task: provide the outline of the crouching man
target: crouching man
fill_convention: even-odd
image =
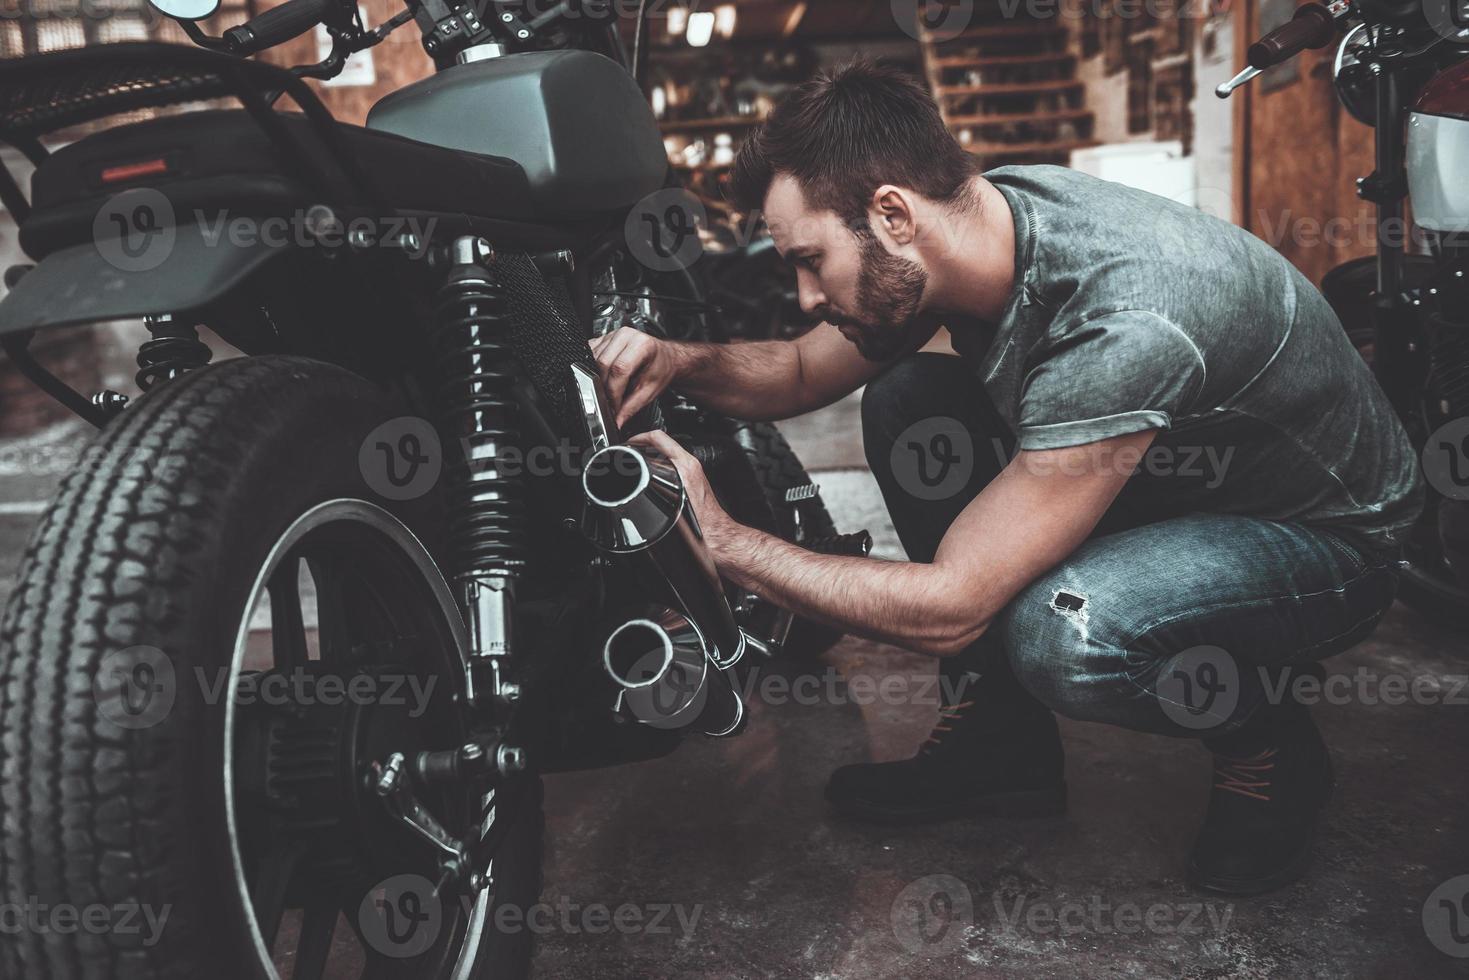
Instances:
[[[761,209],[781,254],[796,268],[802,308],[824,322],[797,341],[727,346],[665,342],[625,329],[599,339],[595,350],[622,422],[671,385],[714,410],[745,419],[779,419],[820,408],[866,384],[861,410],[866,453],[910,562],[816,555],[735,522],[720,509],[696,461],[660,432],[637,437],[672,457],[723,575],[801,615],[940,658],[951,692],[932,735],[909,761],[845,766],[832,776],[826,795],[839,812],[892,823],[981,814],[1046,814],[1064,809],[1063,752],[1053,714],[1201,741],[1214,755],[1215,787],[1187,869],[1195,887],[1241,896],[1278,888],[1304,873],[1315,823],[1332,787],[1330,757],[1306,709],[1290,699],[1290,678],[1367,637],[1394,597],[1397,547],[1421,506],[1414,454],[1387,401],[1320,294],[1282,257],[1241,229],[1164,199],[1057,167],[1006,167],[983,174],[947,131],[927,93],[904,74],[861,63],[809,82],[782,104],[740,153],[733,180],[741,206]],[[943,323],[959,356],[917,352]]]

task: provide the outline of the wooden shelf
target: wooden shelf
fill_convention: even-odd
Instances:
[[[719,118],[697,119],[658,120],[659,126],[665,132],[702,131],[747,128],[759,125],[764,122],[764,117],[748,116],[732,116]]]
[[[695,166],[683,163],[670,161],[670,165],[673,169],[685,172],[692,173],[709,172],[714,173],[726,171],[731,168],[734,164],[715,164],[707,162]]]
[[[1078,90],[1084,88],[1084,83],[1078,80],[1054,80],[1039,82],[985,84],[977,85],[939,85],[938,92],[942,97],[995,96],[1038,94]]]
[[[949,116],[946,121],[951,128],[973,127],[1009,123],[1027,123],[1091,119],[1094,115],[1090,110],[1082,108],[1029,113]]]
[[[1002,67],[1053,64],[1073,60],[1076,56],[1066,51],[1040,54],[977,56],[949,56],[935,58],[933,64],[937,69]]]
[[[924,31],[921,40],[926,75],[948,129],[955,133],[986,127],[1077,123],[1083,127],[1095,121],[1094,113],[1085,107],[1086,85],[1075,77],[1078,58],[1055,41],[1066,38],[1067,29],[1054,23],[1027,22],[977,25],[954,38],[938,39]],[[1017,163],[1047,161],[1076,149],[1098,145],[1098,141],[1071,133],[1068,138],[1042,129],[1015,143],[976,141],[963,146],[970,154],[987,159],[997,158]],[[1031,67],[1062,78],[1005,82],[945,84],[944,73],[949,70],[976,69],[987,73],[997,69],[1023,69]],[[986,41],[1007,42],[991,55]],[[1014,103],[984,104],[988,99],[1013,99]],[[969,114],[951,114],[952,105],[966,108]],[[978,100],[974,107],[964,104],[969,99]],[[1012,111],[998,111],[1003,105]]]
[[[970,27],[953,37],[945,37],[941,40],[928,37],[930,43],[947,44],[967,40],[1055,37],[1066,33],[1066,29],[1058,26],[1049,26],[1033,22],[1010,24],[990,24]]]
[[[1072,141],[1038,142],[1006,144],[978,144],[972,143],[964,147],[969,153],[984,157],[1021,155],[1042,155],[1066,153],[1072,150],[1087,148],[1099,145],[1099,140],[1074,140]]]

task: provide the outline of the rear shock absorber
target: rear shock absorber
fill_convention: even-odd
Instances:
[[[136,376],[136,384],[145,392],[159,382],[169,380],[191,369],[204,366],[212,358],[212,352],[208,345],[199,340],[196,328],[166,313],[145,317],[144,323],[152,338],[140,346],[136,358],[140,369]]]
[[[490,268],[494,253],[486,239],[469,236],[456,239],[451,247],[451,267],[434,303],[434,344],[439,387],[437,398],[448,451],[450,529],[453,550],[452,571],[465,616],[475,665],[488,667],[494,696],[510,699],[502,666],[512,651],[515,586],[526,564],[528,536],[524,491],[519,475],[505,475],[506,449],[521,449],[514,390],[516,363],[506,338],[510,316],[507,293]],[[470,698],[476,701],[480,693],[472,688]]]

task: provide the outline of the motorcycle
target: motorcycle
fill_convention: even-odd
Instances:
[[[1292,19],[1248,48],[1248,67],[1216,91],[1222,99],[1265,71],[1307,50],[1338,44],[1332,72],[1339,100],[1351,116],[1375,129],[1375,171],[1357,181],[1358,195],[1376,206],[1377,255],[1343,264],[1325,275],[1320,286],[1395,407],[1429,475],[1425,509],[1405,549],[1399,597],[1431,618],[1459,627],[1469,627],[1469,475],[1460,471],[1469,463],[1469,184],[1463,173],[1469,153],[1469,19],[1461,5],[1438,0],[1337,0],[1302,5]],[[1411,199],[1413,223],[1423,236],[1426,254],[1408,253],[1404,202]]]
[[[153,0],[198,46],[124,42],[0,63],[0,136],[36,164],[29,195],[0,167],[0,195],[34,264],[8,271],[0,341],[20,371],[100,431],[34,531],[0,631],[0,903],[158,922],[161,928],[7,929],[0,937],[0,976],[15,977],[467,978],[525,975],[533,950],[524,917],[541,893],[542,774],[659,758],[693,734],[730,738],[746,724],[740,689],[751,664],[792,646],[802,623],[720,581],[671,464],[625,443],[609,412],[588,339],[626,325],[673,337],[709,331],[710,306],[663,241],[639,239],[641,203],[672,192],[662,140],[606,1],[568,0],[540,13],[508,0],[473,7],[420,0],[373,30],[351,0],[291,0],[215,37],[199,27],[218,0]],[[699,457],[731,515],[817,550],[865,555],[870,537],[839,534],[792,451],[773,427],[729,420],[668,394],[628,428],[664,427]],[[37,330],[141,317],[151,337],[138,350],[140,398],[76,392],[27,352]],[[307,86],[413,20],[437,72],[384,97],[361,128],[338,123]],[[43,135],[120,113],[229,97],[241,108],[182,112],[105,128],[48,154]],[[334,43],[323,62],[287,69],[249,59],[322,24]],[[214,364],[201,324],[244,354]]]
[[[748,223],[731,221],[718,225],[714,237],[716,247],[706,249],[700,270],[705,295],[721,312],[726,329],[735,337],[752,340],[793,339],[817,324],[801,309],[794,273],[782,259],[769,232],[744,233]]]

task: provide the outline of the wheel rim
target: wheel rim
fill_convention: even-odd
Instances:
[[[365,913],[371,904],[423,899],[421,882],[435,882],[434,868],[414,866],[422,844],[378,810],[359,773],[368,756],[387,744],[430,749],[454,748],[468,735],[461,708],[468,642],[452,594],[417,537],[385,510],[361,500],[332,500],[309,509],[279,536],[255,577],[237,635],[224,691],[239,692],[242,678],[289,677],[297,700],[267,705],[267,698],[226,697],[223,769],[228,837],[234,885],[260,969],[272,980],[318,980],[352,975],[354,962],[362,964],[358,976],[468,979],[474,966],[490,907],[489,889],[464,902],[435,891],[430,900],[436,904],[434,938],[421,952],[413,944],[386,947]],[[453,832],[464,834],[488,811],[495,821],[492,795],[479,799],[444,789],[425,797],[425,805]],[[374,698],[329,706],[321,676],[375,682]],[[252,650],[252,618],[269,606],[271,667],[266,672],[248,670],[260,659],[259,644]],[[410,668],[439,679],[410,688],[425,695],[404,709],[401,692],[390,698],[380,693],[411,675]],[[312,645],[300,589],[302,567],[308,568],[318,610],[315,648]],[[293,921],[291,902],[312,895]],[[257,756],[269,760],[256,781]],[[353,853],[367,860],[367,867],[351,865]],[[372,643],[384,630],[391,639]],[[351,901],[365,882],[357,907]],[[400,942],[390,928],[387,943]],[[315,758],[317,770],[300,762]],[[403,668],[396,676],[380,668]]]

